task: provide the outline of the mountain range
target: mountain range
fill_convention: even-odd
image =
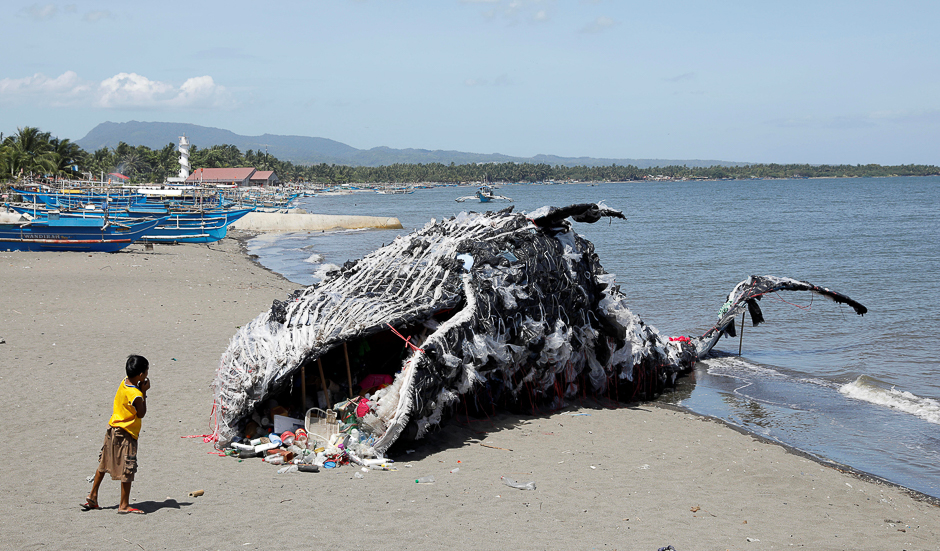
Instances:
[[[631,165],[641,168],[668,166],[708,167],[713,166],[742,166],[750,163],[708,160],[622,159],[541,155],[530,157],[517,157],[500,154],[482,154],[447,150],[397,149],[382,146],[364,150],[330,139],[317,137],[265,134],[258,136],[243,136],[227,130],[184,123],[127,121],[122,123],[105,122],[98,125],[76,143],[86,151],[92,152],[103,147],[114,148],[121,142],[134,146],[142,145],[152,149],[160,149],[169,144],[177,144],[180,136],[187,136],[191,144],[202,149],[224,144],[233,145],[243,152],[249,150],[266,151],[280,160],[305,165],[324,163],[353,166],[380,166],[398,163],[409,164],[440,163],[444,164],[497,163],[509,162],[572,166],[590,166]]]

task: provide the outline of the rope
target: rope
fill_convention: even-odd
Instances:
[[[393,327],[389,324],[386,324],[392,332],[400,338],[406,342],[404,343],[414,351],[419,351],[423,353],[424,351],[423,349],[416,346],[410,342],[411,336],[406,338]]]

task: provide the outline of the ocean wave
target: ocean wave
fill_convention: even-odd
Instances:
[[[322,262],[324,257],[320,254],[314,253],[304,260],[305,263],[318,264]]]
[[[316,282],[319,282],[325,279],[329,273],[342,269],[337,265],[329,263],[320,265],[313,275]]]
[[[751,378],[755,376],[770,377],[780,378],[785,375],[774,369],[753,363],[736,356],[727,355],[708,358],[700,360],[707,368],[708,373],[711,375],[735,378]]]
[[[921,397],[907,391],[902,391],[895,388],[884,388],[880,386],[870,377],[862,375],[852,382],[844,385],[839,389],[841,393],[849,397],[898,410],[936,424],[940,424],[940,402],[931,398]]]

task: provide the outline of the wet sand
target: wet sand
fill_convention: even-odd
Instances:
[[[649,404],[623,405],[584,403],[554,414],[532,416],[502,415],[483,420],[460,417],[398,461],[398,472],[368,472],[359,480],[353,467],[317,473],[276,474],[277,468],[258,461],[218,457],[201,438],[183,438],[210,432],[211,381],[234,330],[298,287],[250,261],[235,238],[210,245],[156,245],[151,252],[136,244],[119,253],[0,253],[0,410],[6,476],[0,477],[2,549],[312,549],[321,547],[359,549],[657,549],[671,544],[677,551],[712,549],[940,549],[940,507],[906,490],[822,464],[709,419]],[[116,515],[120,484],[106,476],[98,498],[103,510],[83,511],[79,506],[87,494],[124,362],[128,353],[141,353],[151,361],[149,404],[140,439],[139,470],[130,501],[147,515]],[[517,490],[503,484],[501,476],[536,484],[536,490]],[[415,484],[422,476],[434,476],[434,484]]]

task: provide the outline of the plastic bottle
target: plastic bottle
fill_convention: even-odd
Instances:
[[[353,474],[355,478],[360,479],[364,478],[364,476],[361,472],[357,472]]]
[[[268,450],[277,448],[277,445],[270,443],[260,444],[254,448],[255,452],[260,454],[265,452]]]
[[[514,488],[524,490],[536,490],[536,485],[534,481],[532,481],[525,483],[521,483],[517,482],[512,479],[505,477],[501,477],[505,485]]]
[[[459,472],[459,467],[451,470],[450,473],[454,474]]]
[[[434,483],[435,481],[433,476],[427,476],[425,477],[420,477],[415,480],[416,483],[421,484],[427,484]]]
[[[278,469],[277,473],[280,474],[291,473],[296,472],[298,471],[298,467],[299,466],[291,464],[293,465],[287,465],[279,469]]]
[[[270,464],[277,465],[282,465],[284,462],[284,456],[280,454],[272,454],[264,458],[264,461]]]

